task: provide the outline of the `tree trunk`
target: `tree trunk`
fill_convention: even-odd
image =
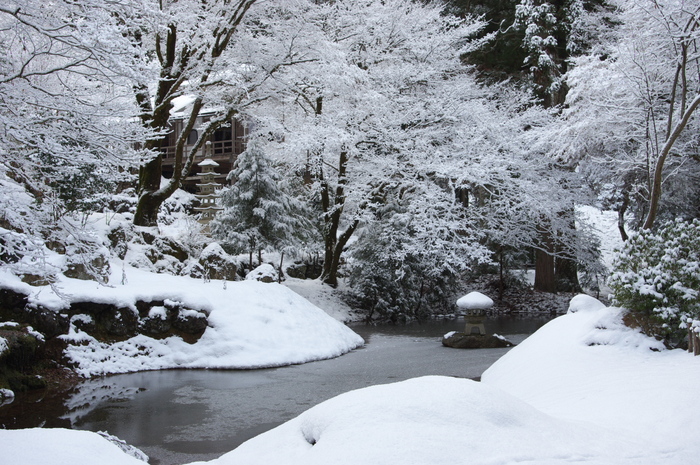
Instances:
[[[652,189],[650,195],[650,201],[649,210],[643,226],[644,229],[651,229],[655,221],[658,211],[661,194],[663,177],[663,171],[666,159],[678,138],[686,126],[693,114],[700,104],[700,95],[696,96],[682,116],[681,121],[676,125],[666,141],[656,161],[652,184]]]
[[[198,83],[204,88],[212,84],[212,71],[216,62],[228,47],[237,29],[246,14],[256,0],[239,0],[236,5],[233,1],[222,14],[221,26],[211,31],[211,41],[182,47],[189,34],[181,34],[177,24],[169,24],[165,33],[156,33],[154,49],[143,48],[156,58],[160,68],[160,77],[152,103],[148,87],[139,85],[136,89],[136,101],[141,110],[140,118],[144,127],[160,133],[167,132],[173,98],[178,96],[181,87],[185,82]],[[189,115],[184,118],[182,133],[178,135],[176,144],[175,163],[172,177],[166,186],[160,188],[162,173],[161,155],[147,162],[140,167],[138,192],[139,198],[133,223],[142,226],[157,226],[157,215],[161,204],[179,188],[192,167],[195,156],[206,140],[222,124],[230,122],[237,112],[234,105],[230,106],[224,114],[212,119],[193,148],[185,151],[187,138],[196,123],[202,107],[202,96],[198,95],[192,105]],[[186,75],[191,60],[201,60],[204,64],[202,70],[192,75]],[[159,149],[163,141],[150,140],[144,146],[148,149]],[[139,34],[135,34],[133,40],[140,42],[141,38]]]
[[[534,289],[537,291],[547,292],[552,293],[556,291],[555,270],[555,261],[552,255],[539,249],[535,249],[535,278]]]
[[[557,257],[555,260],[555,274],[556,292],[575,292],[579,293],[582,291],[578,277],[578,270],[576,261],[572,259],[563,257]]]
[[[557,292],[582,292],[578,277],[578,266],[575,256],[569,252],[565,244],[558,237],[554,245],[557,255],[555,262],[555,280]],[[569,227],[572,231],[576,229],[575,216],[575,209],[572,204],[569,208],[559,214],[559,216],[566,219]]]
[[[323,230],[324,242],[324,261],[321,281],[334,287],[338,286],[337,275],[342,251],[360,221],[356,220],[338,237],[338,232],[345,203],[346,170],[348,159],[348,154],[345,150],[340,152],[339,157],[336,191],[332,194],[328,183],[321,171],[321,198],[324,215],[324,226]]]
[[[549,292],[551,293],[556,292],[555,269],[554,248],[550,232],[540,228],[540,236],[541,246],[535,250],[535,277],[534,288],[536,291]]]
[[[331,264],[327,267],[324,261],[324,269],[323,282],[332,286],[333,287],[337,287],[338,283],[337,277],[342,253],[345,246],[359,223],[359,220],[355,220],[336,241],[334,250],[331,259]]]

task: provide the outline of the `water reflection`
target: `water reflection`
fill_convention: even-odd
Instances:
[[[458,350],[443,347],[439,342],[444,333],[464,328],[464,320],[458,319],[403,326],[352,326],[367,342],[365,347],[335,359],[281,368],[243,371],[227,370],[177,370],[145,372],[94,379],[83,382],[68,397],[32,404],[21,412],[8,415],[0,407],[0,425],[9,417],[25,416],[46,426],[58,426],[95,431],[106,431],[141,449],[151,457],[151,465],[180,464],[198,460],[211,460],[233,449],[246,440],[272,428],[325,400],[347,391],[372,385],[394,382],[423,375],[440,375],[475,378],[509,349]],[[500,318],[487,320],[486,331],[502,334],[518,344],[547,320]],[[37,426],[16,421],[5,426],[11,428]]]

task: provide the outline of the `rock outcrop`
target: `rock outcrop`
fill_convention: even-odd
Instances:
[[[442,340],[443,346],[455,348],[466,348],[470,349],[481,348],[503,348],[512,347],[515,345],[501,336],[493,335],[484,335],[466,334],[462,332],[453,332],[445,335]]]

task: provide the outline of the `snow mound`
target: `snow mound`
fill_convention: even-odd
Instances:
[[[211,465],[237,465],[271,463],[283,463],[287,465],[364,464],[389,464],[416,465],[456,463],[501,465],[524,462],[543,464],[563,464],[578,461],[601,464],[638,464],[638,444],[620,444],[605,431],[588,426],[560,420],[541,413],[525,403],[501,391],[470,380],[432,376],[413,379],[395,384],[374,386],[346,393],[316,406],[290,421],[245,443],[226,455],[207,463]]]
[[[600,310],[606,306],[598,300],[586,294],[579,294],[571,299],[568,310],[568,313],[584,312],[595,311]]]
[[[700,357],[693,357],[682,350],[664,350],[661,343],[625,326],[622,321],[623,309],[579,305],[580,300],[572,305],[581,311],[564,315],[551,321],[492,365],[482,376],[482,383],[513,394],[543,412],[559,418],[590,423],[614,430],[618,434],[630,433],[643,440],[649,449],[665,450],[670,454],[657,462],[646,458],[638,463],[664,463],[673,464],[696,461],[700,453],[700,446],[697,441],[698,428],[693,426],[700,413],[700,405],[696,400],[697,389],[700,384]]]
[[[0,436],[0,450],[2,450],[2,463],[36,465],[42,464],[59,465],[93,465],[97,462],[101,465],[144,465],[145,462],[125,453],[116,445],[97,433],[75,430],[32,428],[34,429],[3,430]]]
[[[84,344],[69,346],[65,353],[79,366],[76,371],[85,376],[173,368],[210,368],[233,369],[270,367],[301,363],[339,356],[363,344],[363,339],[351,330],[294,292],[279,284],[253,281],[231,282],[224,288],[212,283],[202,283],[191,278],[157,275],[152,278],[168,281],[169,294],[165,297],[163,289],[158,289],[156,295],[146,297],[139,291],[129,295],[124,288],[115,299],[132,302],[136,296],[145,300],[172,299],[209,313],[209,326],[197,343],[189,344],[175,336],[160,340],[141,335],[110,344],[102,343],[72,327],[67,339],[80,341]]]
[[[457,300],[456,305],[461,309],[484,309],[492,307],[494,304],[493,300],[487,296],[481,293],[474,291],[476,292],[471,292]]]

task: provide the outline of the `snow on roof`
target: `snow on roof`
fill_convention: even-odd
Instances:
[[[199,165],[197,166],[216,166],[214,167],[220,166],[218,163],[213,160],[209,158],[206,159],[201,162],[197,164]]]
[[[472,292],[457,300],[457,306],[462,309],[484,309],[492,307],[494,304],[493,300],[487,296],[481,293],[477,292]]]

